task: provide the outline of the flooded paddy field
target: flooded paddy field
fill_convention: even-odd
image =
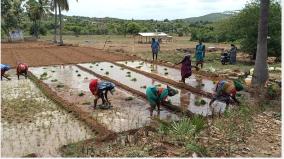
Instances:
[[[106,76],[119,82],[127,86],[140,92],[145,93],[147,86],[156,85],[166,87],[166,84],[148,77],[139,73],[130,70],[123,67],[118,66],[108,62],[99,62],[95,63],[89,63],[79,64],[79,65],[100,75]],[[194,94],[187,90],[181,89],[176,88],[171,86],[179,91],[179,93],[172,97],[168,97],[168,101],[174,105],[179,106],[184,110],[188,110],[195,114],[210,115],[213,113],[210,110],[209,105],[210,99],[196,94]],[[224,111],[225,107],[225,104],[219,102],[215,102],[212,106],[215,111],[220,112]],[[201,100],[205,101],[202,106],[199,103]]]
[[[40,79],[50,87],[54,91],[61,97],[69,102],[74,104],[81,109],[93,115],[91,116],[108,129],[115,132],[119,132],[138,128],[142,127],[151,123],[151,120],[149,112],[147,103],[146,101],[135,96],[130,93],[118,88],[117,88],[113,95],[109,95],[110,102],[112,103],[113,107],[110,109],[104,110],[106,109],[93,108],[93,101],[94,97],[89,90],[89,83],[91,79],[97,78],[95,76],[81,70],[77,66],[71,65],[67,65],[63,66],[55,66],[30,68],[30,70],[36,77]],[[164,120],[177,120],[178,116],[171,112],[165,109],[163,109],[160,114],[160,118]],[[98,100],[98,104],[100,104],[102,100]]]
[[[147,62],[139,60],[133,60],[131,61],[120,61],[115,63],[126,65],[124,66],[126,66],[150,73],[158,75],[162,77],[168,78],[178,82],[181,80],[181,74],[179,69],[169,67],[157,64],[154,64]],[[192,86],[192,87],[200,89],[206,92],[212,93],[215,91],[213,91],[215,87],[214,81],[204,78],[204,76],[197,75],[193,73],[191,77],[186,79],[185,83],[188,85]]]
[[[28,79],[21,78],[17,81],[15,70],[11,70],[7,72],[11,75],[12,80],[8,81],[5,78],[1,83],[1,119],[2,117],[1,126],[1,132],[2,136],[1,145],[1,157],[21,157],[30,154],[35,154],[40,157],[51,157],[60,156],[59,148],[65,145],[83,140],[90,139],[95,137],[91,129],[85,124],[50,100]]]

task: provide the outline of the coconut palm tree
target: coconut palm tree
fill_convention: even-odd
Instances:
[[[39,31],[41,23],[41,19],[49,12],[48,0],[37,0],[39,1],[33,0],[28,0],[25,6],[29,17],[33,22],[33,34],[37,39],[38,37]]]
[[[54,43],[57,43],[57,1],[59,0],[52,0],[50,4],[51,7],[50,7],[53,12],[54,10],[54,17],[55,21],[54,26],[54,41],[53,39]]]
[[[260,3],[260,13],[258,29],[258,36],[257,49],[255,65],[254,69],[254,73],[252,81],[253,85],[254,86],[259,88],[264,86],[268,78],[267,58],[267,43],[268,29],[268,25],[269,5],[269,0],[261,0]]]

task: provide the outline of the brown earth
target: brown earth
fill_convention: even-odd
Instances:
[[[127,55],[121,55],[113,53],[108,53],[104,51],[97,49],[89,47],[67,46],[59,46],[43,42],[24,42],[20,43],[1,43],[1,59],[2,63],[8,64],[15,68],[17,62],[21,62],[26,63],[30,66],[42,66],[60,64],[70,64],[87,62],[98,61],[115,61],[128,60],[135,59],[135,57],[125,56]]]

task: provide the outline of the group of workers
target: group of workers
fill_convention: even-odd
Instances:
[[[24,75],[26,79],[27,77],[28,69],[28,65],[24,63],[19,63],[17,66],[16,70],[16,74],[18,77],[18,81],[20,76],[20,75]],[[4,64],[0,64],[1,68],[1,79],[2,81],[3,77],[7,79],[7,80],[11,80],[6,73],[7,71],[11,69],[10,65]]]
[[[240,103],[236,98],[236,92],[244,89],[242,85],[239,81],[220,80],[216,85],[215,94],[212,100],[210,101],[209,106],[211,107],[214,101],[217,100],[222,101],[226,103],[226,108],[230,104],[232,100],[238,104]],[[168,96],[173,96],[179,93],[178,91],[174,89],[169,86],[165,87],[165,88],[157,86],[148,86],[146,89],[146,96],[148,101],[150,105],[150,114],[152,117],[153,111],[157,108],[159,114],[160,110],[160,105],[163,104]],[[204,46],[200,40],[199,43],[196,47],[196,51],[195,55],[196,59],[196,65],[192,66],[191,59],[190,51],[186,49],[184,57],[179,63],[176,63],[176,65],[181,64],[181,82],[185,83],[185,79],[190,77],[192,74],[192,67],[196,67],[195,68],[199,71],[198,65],[201,65],[202,69],[205,55],[205,44]],[[97,79],[92,79],[89,84],[89,88],[91,92],[95,97],[94,102],[94,108],[96,108],[98,100],[101,99],[102,101],[102,105],[111,107],[110,99],[109,101],[108,97],[108,93],[113,94],[115,90],[115,86],[112,82],[104,81]],[[28,65],[23,63],[19,63],[16,70],[17,72],[18,80],[20,75],[24,75],[27,79]],[[153,55],[153,61],[155,56],[157,61],[157,57],[160,47],[159,42],[153,38],[151,46]],[[9,80],[11,79],[5,74],[11,67],[5,64],[1,64],[1,81],[3,76],[4,77]]]

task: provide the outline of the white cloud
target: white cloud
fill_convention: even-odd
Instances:
[[[74,0],[69,0],[70,9],[68,13],[64,12],[62,13],[69,15],[74,15],[94,17],[111,17],[127,19],[156,19],[161,20],[166,18],[170,19],[185,18],[199,16],[204,15],[209,13],[220,12],[231,10],[238,10],[244,7],[247,0],[80,0],[77,2]]]

